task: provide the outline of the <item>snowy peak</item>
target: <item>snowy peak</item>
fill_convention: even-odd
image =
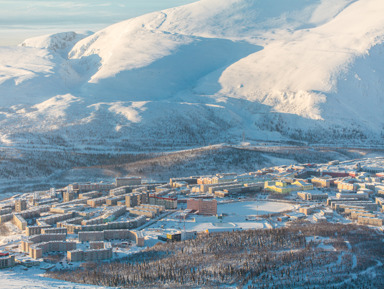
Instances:
[[[89,141],[99,134],[105,139],[118,143],[124,138],[140,143],[156,137],[150,144],[167,145],[180,142],[184,145],[218,142],[228,139],[239,139],[242,130],[252,139],[316,141],[329,141],[352,138],[357,141],[368,139],[381,143],[384,132],[383,79],[384,71],[380,64],[384,62],[384,2],[379,0],[202,0],[195,3],[149,14],[118,23],[92,34],[61,33],[26,40],[16,49],[0,49],[0,104],[6,112],[0,119],[2,126],[18,127],[12,130],[35,133],[40,128],[34,128],[34,121],[43,122],[40,134],[53,134],[80,135]],[[12,131],[7,131],[7,139],[12,139]],[[6,110],[14,105],[23,109]]]
[[[54,34],[41,36],[27,39],[18,46],[25,47],[38,48],[42,49],[46,49],[50,51],[58,53],[66,59],[68,53],[78,41],[92,34],[93,33],[89,31],[81,34],[74,32],[65,32]]]

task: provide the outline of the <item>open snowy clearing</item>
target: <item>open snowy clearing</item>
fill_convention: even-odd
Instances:
[[[224,214],[223,219],[219,219],[215,216],[209,216],[191,215],[184,220],[176,219],[177,213],[174,213],[157,222],[142,231],[146,237],[146,245],[153,245],[158,242],[157,237],[169,233],[174,233],[181,230],[194,231],[201,232],[210,229],[237,230],[240,229],[256,229],[269,228],[271,227],[268,221],[264,219],[255,218],[255,216],[260,215],[271,214],[280,212],[293,210],[295,206],[289,203],[260,201],[249,201],[245,202],[235,202],[223,204],[218,204],[218,215]]]
[[[12,269],[6,269],[0,270],[0,277],[1,283],[0,287],[8,289],[45,289],[49,288],[72,289],[82,289],[103,288],[107,289],[109,287],[101,287],[93,285],[89,285],[77,284],[58,280],[42,277],[44,271],[36,268],[29,268],[27,271],[23,270],[21,266],[18,266]]]

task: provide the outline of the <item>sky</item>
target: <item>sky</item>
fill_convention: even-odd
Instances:
[[[178,6],[198,1],[196,0],[112,0],[108,1],[94,0],[6,0],[0,0],[0,46],[13,46],[19,44],[24,40],[31,37],[66,31],[97,31],[112,24],[137,16],[151,12]]]

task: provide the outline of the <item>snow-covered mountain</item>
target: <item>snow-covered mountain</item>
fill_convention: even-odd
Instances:
[[[202,0],[192,4],[145,15],[116,24],[93,34],[60,33],[26,40],[18,47],[0,47],[0,140],[5,146],[22,147],[39,145],[54,149],[70,147],[104,151],[112,148],[142,150],[179,147],[224,142],[239,141],[244,133],[248,140],[293,140],[327,143],[383,143],[384,127],[384,16],[384,2],[380,0]]]

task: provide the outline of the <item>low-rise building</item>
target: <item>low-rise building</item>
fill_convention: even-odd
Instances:
[[[326,222],[327,220],[325,216],[321,214],[317,213],[313,215],[313,218],[315,222]]]
[[[328,199],[328,194],[326,193],[319,193],[301,192],[297,192],[297,194],[300,198],[304,200],[315,201],[320,201]]]
[[[358,224],[365,225],[379,226],[383,226],[383,219],[379,218],[375,218],[369,217],[359,216],[358,219]]]

